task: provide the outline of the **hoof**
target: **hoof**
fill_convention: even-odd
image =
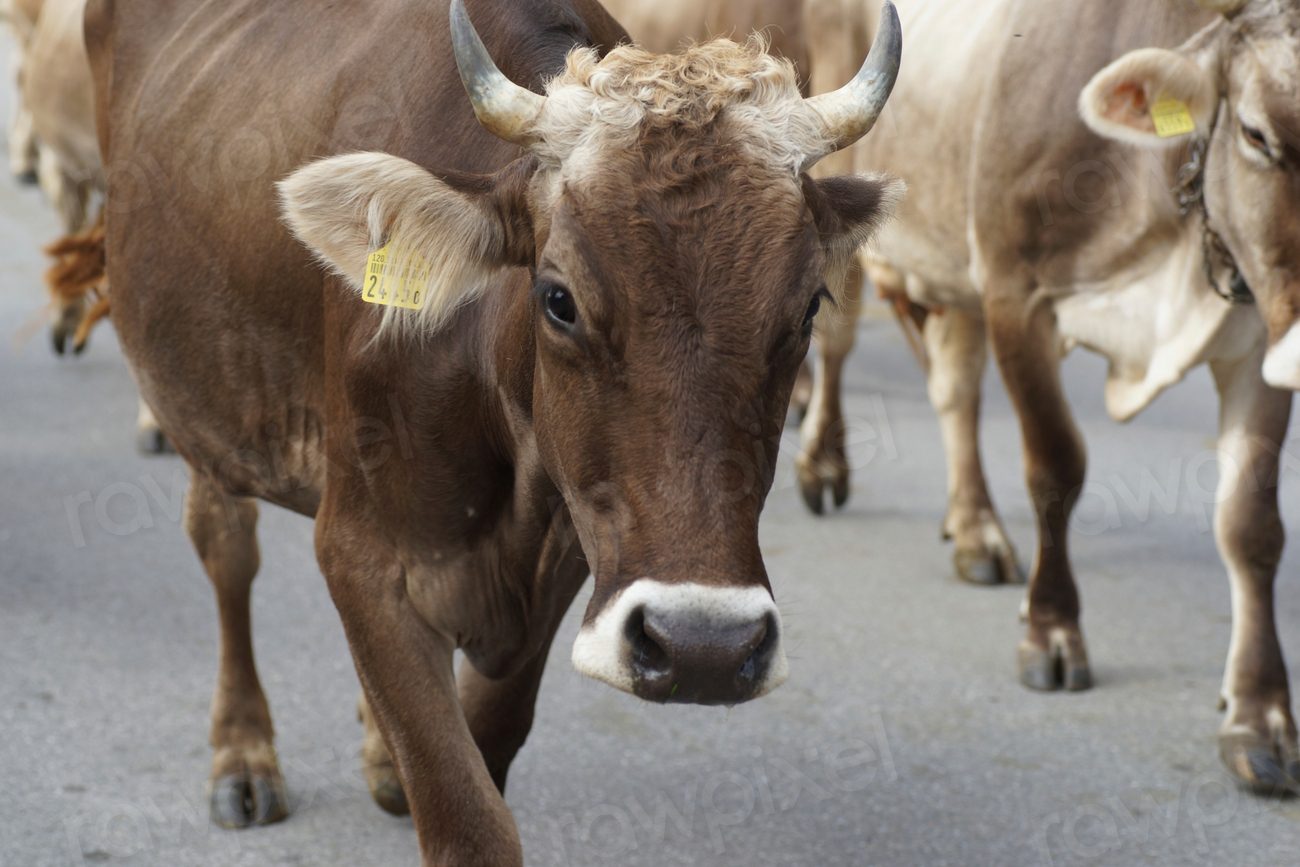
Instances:
[[[956,576],[960,581],[979,586],[994,586],[1002,584],[1025,584],[1026,578],[1015,559],[1014,554],[1009,552],[1005,555],[990,553],[983,550],[957,550],[954,555],[954,567]]]
[[[410,807],[402,785],[392,765],[365,767],[365,777],[373,799],[380,808],[391,815],[398,816],[410,815]]]
[[[29,168],[14,172],[14,177],[17,183],[23,186],[36,186],[39,182],[38,174],[35,168]]]
[[[846,473],[831,482],[832,501],[836,509],[842,509],[849,499],[849,480]]]
[[[1020,644],[1018,655],[1019,679],[1023,686],[1036,691],[1053,691],[1061,689],[1068,691],[1080,691],[1092,688],[1092,680],[1082,636],[1077,631],[1069,632],[1060,628],[1053,630],[1053,637],[1042,645],[1028,638]]]
[[[981,586],[995,586],[1003,583],[1000,565],[993,558],[974,553],[968,556],[963,556],[964,552],[958,552],[954,559],[954,565],[958,579],[966,583]]]
[[[139,452],[146,455],[161,455],[175,452],[165,434],[158,428],[145,428],[137,431],[136,438],[136,445]]]
[[[839,475],[832,479],[825,479],[815,475],[806,474],[801,471],[798,480],[801,497],[809,510],[814,514],[819,516],[825,514],[825,495],[829,491],[831,501],[835,509],[841,509],[849,500],[849,479],[847,473]]]
[[[278,774],[264,775],[253,772],[246,772],[222,776],[212,783],[210,803],[210,813],[213,823],[227,829],[239,829],[270,824],[283,820],[288,814],[287,796],[282,778]]]
[[[86,347],[87,340],[76,341],[75,336],[84,314],[81,304],[71,304],[57,313],[50,327],[51,344],[54,351],[57,355],[65,355],[70,348],[75,355],[80,355]]]
[[[799,486],[801,496],[808,509],[814,514],[819,516],[825,513],[823,490],[823,485],[820,479],[807,480],[800,475]]]
[[[1236,732],[1219,736],[1220,756],[1226,767],[1241,784],[1256,794],[1273,797],[1284,797],[1300,795],[1300,757],[1294,745],[1280,745],[1254,732]]]

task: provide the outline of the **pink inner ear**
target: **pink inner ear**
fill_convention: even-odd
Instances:
[[[1150,115],[1149,103],[1144,86],[1138,82],[1126,81],[1118,84],[1108,92],[1102,116],[1111,122],[1132,128],[1142,132],[1155,133],[1155,127]]]

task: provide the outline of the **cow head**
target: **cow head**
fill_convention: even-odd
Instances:
[[[384,153],[329,158],[299,170],[281,185],[287,219],[301,239],[358,289],[367,253],[393,240],[428,276],[423,310],[387,312],[385,328],[435,330],[457,306],[503,281],[490,278],[512,265],[531,271],[532,429],[541,463],[567,503],[597,585],[572,655],[579,671],[650,700],[735,704],[774,689],[786,676],[781,625],[758,544],[758,517],[771,484],[781,428],[794,380],[833,271],[844,267],[902,191],[896,181],[867,175],[812,181],[805,171],[820,158],[853,143],[870,129],[893,89],[902,40],[895,10],[888,3],[878,39],[858,76],[838,92],[803,100],[792,65],[768,55],[758,41],[743,46],[720,40],[661,57],[624,45],[601,57],[592,49],[576,48],[542,95],[515,85],[496,68],[459,0],[453,0],[452,35],[458,66],[480,124],[497,136],[526,148],[526,155],[490,179],[434,173]]]
[[[1195,134],[1209,138],[1204,185],[1205,205],[1213,228],[1221,235],[1255,297],[1268,330],[1270,347],[1264,364],[1264,378],[1274,387],[1300,389],[1300,246],[1300,36],[1300,5],[1293,0],[1196,0],[1220,14],[1214,22],[1178,49],[1142,49],[1129,53],[1100,72],[1082,93],[1081,107],[1085,120],[1100,134],[1150,147],[1164,147],[1181,139],[1158,137],[1150,109],[1159,101],[1171,98],[1184,102],[1196,126]]]

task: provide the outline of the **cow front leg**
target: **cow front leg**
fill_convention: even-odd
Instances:
[[[1032,312],[1027,302],[1030,287],[1004,288],[995,295],[990,293],[986,308],[995,354],[1020,422],[1027,485],[1036,515],[1038,548],[1029,583],[1025,613],[1026,633],[1017,655],[1021,683],[1034,690],[1081,690],[1091,687],[1091,676],[1080,621],[1080,602],[1068,554],[1068,523],[1085,478],[1086,457],[1083,443],[1061,389],[1058,341],[1052,312],[1041,305]]]
[[[317,522],[317,555],[340,614],[371,714],[400,777],[420,843],[423,863],[429,867],[521,867],[522,851],[514,821],[478,750],[458,700],[453,669],[453,638],[424,621],[407,592],[407,574],[394,556],[385,552],[383,529],[336,513],[328,497]]]
[[[829,489],[834,507],[842,507],[848,500],[850,475],[845,442],[846,433],[842,405],[842,373],[845,362],[853,347],[860,310],[863,276],[860,265],[855,257],[839,294],[840,304],[822,315],[816,335],[816,354],[809,402],[801,426],[801,449],[794,462],[802,499],[814,514],[824,514],[824,493]]]
[[[978,585],[1025,582],[1016,554],[990,499],[979,451],[979,417],[982,377],[987,358],[985,325],[982,316],[963,310],[951,308],[927,316],[922,329],[930,365],[928,376],[928,395],[939,420],[947,464],[948,504],[942,530],[944,538],[954,541],[954,567],[958,579]]]
[[[589,571],[587,564],[581,560],[571,530],[551,534],[539,562],[536,582],[547,591],[540,596],[548,601],[545,610],[534,612],[540,644],[533,645],[533,654],[503,677],[491,677],[483,673],[466,656],[460,667],[457,680],[460,702],[472,734],[490,774],[499,791],[504,793],[509,767],[531,730],[536,699],[554,635]],[[363,693],[358,704],[358,715],[365,728],[362,752],[364,774],[373,799],[385,811],[395,815],[409,814],[409,804],[390,754]]]
[[[546,646],[518,670],[503,678],[491,678],[483,674],[468,659],[461,663],[458,680],[460,696],[472,734],[495,785],[504,794],[509,768],[531,730],[534,718],[534,708],[550,645],[549,638]]]
[[[1233,620],[1230,646],[1221,697],[1226,713],[1219,735],[1221,758],[1232,773],[1252,788],[1269,794],[1300,790],[1300,750],[1297,746],[1297,730],[1291,707],[1287,672],[1277,633],[1274,612],[1274,580],[1285,540],[1278,502],[1279,453],[1288,428],[1291,394],[1267,388],[1260,375],[1262,358],[1257,354],[1232,364],[1218,363],[1211,365],[1221,398],[1219,449],[1220,479],[1216,498],[1215,537],[1230,578]]]
[[[215,591],[220,621],[219,675],[211,709],[211,743],[213,755],[210,779],[210,810],[213,821],[225,828],[240,828],[271,823],[284,818],[288,814],[286,792],[273,743],[274,733],[269,708],[256,671],[251,632],[250,603],[251,586],[260,564],[255,531],[258,507],[251,500],[229,497],[202,473],[193,472],[185,503],[185,527]]]
[[[504,792],[510,765],[531,731],[536,700],[552,642],[562,619],[589,572],[589,566],[582,557],[571,526],[561,525],[549,535],[537,568],[536,585],[546,589],[534,597],[545,600],[544,608],[531,613],[537,629],[532,655],[504,677],[488,677],[467,656],[458,673],[460,696],[472,733],[495,784]]]

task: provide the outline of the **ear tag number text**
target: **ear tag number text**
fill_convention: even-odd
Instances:
[[[1151,107],[1151,116],[1157,135],[1161,138],[1173,138],[1194,132],[1196,128],[1195,122],[1186,103],[1178,99],[1166,98],[1156,101]]]
[[[367,261],[362,290],[362,298],[369,303],[415,310],[421,309],[426,293],[428,273],[422,261],[414,254],[404,257],[405,261],[395,256],[390,242],[369,254]]]

